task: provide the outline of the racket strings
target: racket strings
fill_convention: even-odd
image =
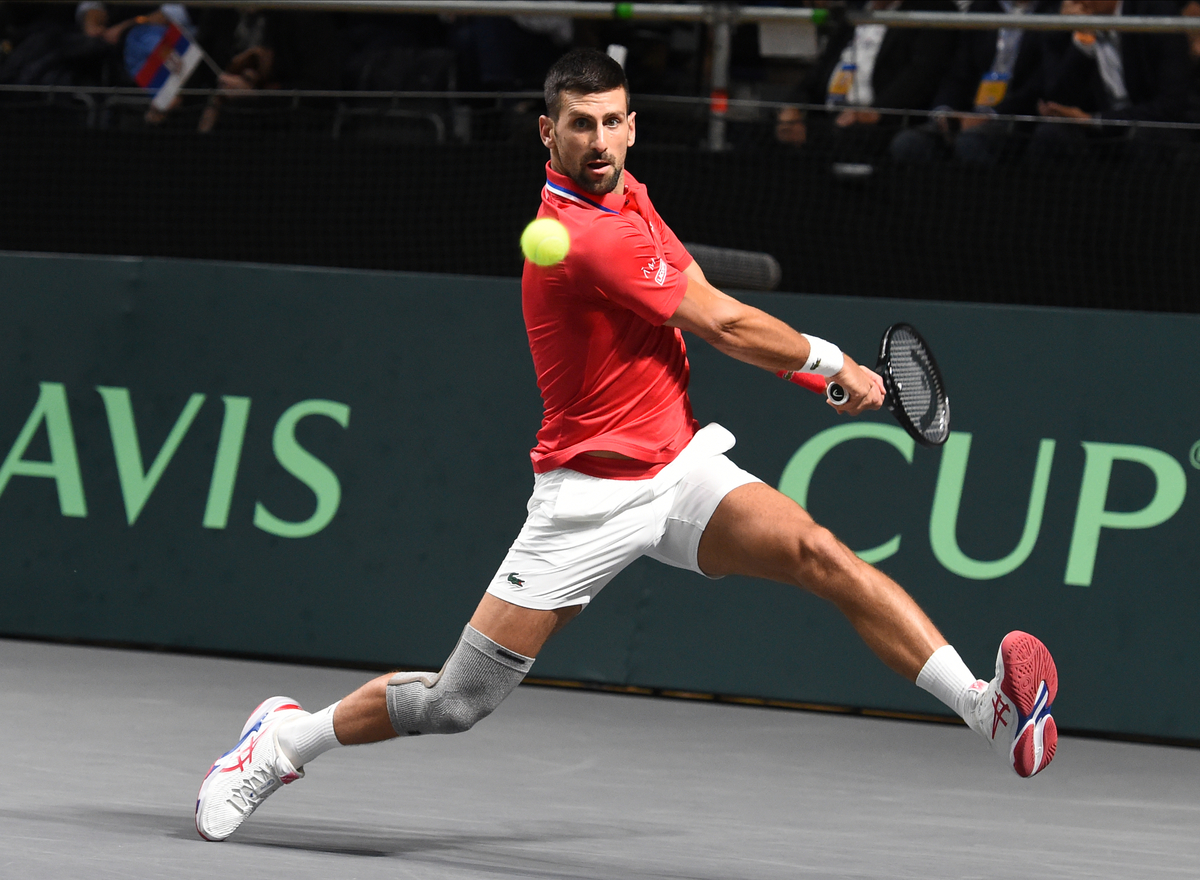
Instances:
[[[926,440],[934,444],[944,442],[949,430],[949,403],[939,373],[922,339],[904,327],[897,327],[889,339],[888,357],[892,378],[892,389],[896,406]]]

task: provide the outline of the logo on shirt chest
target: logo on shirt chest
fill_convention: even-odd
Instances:
[[[643,276],[647,279],[653,278],[656,284],[661,286],[665,281],[667,265],[665,261],[660,257],[655,257],[651,258],[647,265],[642,270]]]

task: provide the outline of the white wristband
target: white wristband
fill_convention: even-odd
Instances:
[[[842,351],[835,345],[823,339],[807,334],[801,334],[807,339],[810,345],[810,354],[808,360],[798,372],[815,373],[830,378],[842,370],[844,363],[844,357]]]

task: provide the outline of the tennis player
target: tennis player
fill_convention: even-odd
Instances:
[[[558,218],[571,233],[571,249],[563,262],[545,269],[526,262],[522,283],[524,315],[545,413],[532,454],[535,483],[525,523],[441,672],[382,675],[329,707],[310,715],[291,698],[273,697],[254,710],[234,747],[212,764],[198,795],[195,826],[209,840],[224,840],[275,790],[302,777],[309,762],[334,747],[426,734],[463,732],[492,712],[525,677],[546,640],[582,610],[618,572],[642,554],[711,578],[744,574],[796,585],[834,603],[883,662],[954,709],[1019,776],[1031,777],[1050,764],[1058,736],[1050,711],[1057,689],[1057,672],[1047,649],[1030,634],[1011,632],[999,647],[995,679],[978,681],[910,596],[890,578],[864,562],[790,499],[740,468],[725,455],[735,440],[721,425],[698,426],[689,401],[685,330],[732,357],[771,371],[811,371],[838,382],[849,392],[838,412],[853,415],[882,405],[882,380],[829,342],[806,335],[714,288],[654,208],[643,185],[625,169],[626,152],[636,139],[624,70],[604,53],[576,49],[555,62],[545,81],[546,114],[539,119],[540,137],[550,153],[539,216]]]

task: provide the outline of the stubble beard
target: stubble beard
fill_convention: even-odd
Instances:
[[[615,158],[606,154],[602,156],[593,156],[581,162],[577,173],[572,179],[582,189],[592,195],[604,196],[614,191],[623,171],[623,163],[618,163]],[[587,166],[588,162],[600,160],[601,158],[610,164],[610,171],[598,181],[590,177]]]

